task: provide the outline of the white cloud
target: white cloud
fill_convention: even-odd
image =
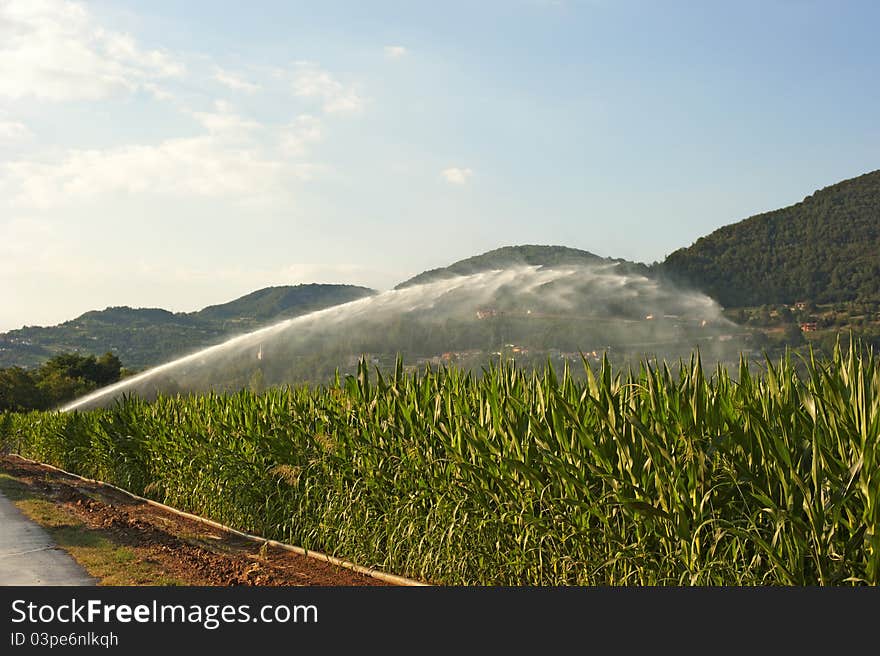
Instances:
[[[465,184],[474,172],[469,168],[449,167],[451,168],[444,169],[441,173],[447,182],[454,184]]]
[[[400,58],[406,55],[408,51],[405,47],[401,46],[385,46],[384,49],[385,56],[388,58],[395,59]]]
[[[174,99],[174,95],[169,92],[155,83],[143,83],[143,88],[159,101],[169,101]]]
[[[0,196],[15,206],[42,209],[68,206],[72,203],[94,200],[106,195],[129,194],[232,199],[239,202],[260,204],[288,195],[291,180],[308,181],[329,168],[324,165],[303,161],[308,145],[321,139],[321,120],[309,115],[301,115],[286,125],[265,125],[238,115],[227,102],[216,101],[212,111],[190,113],[204,128],[204,133],[191,137],[167,139],[156,144],[134,144],[98,149],[75,149],[51,153],[42,160],[19,160],[0,163]]]
[[[15,141],[26,139],[32,136],[31,132],[23,123],[14,121],[4,121],[0,120],[0,143],[4,142]]]
[[[54,101],[104,98],[116,93],[130,92],[158,79],[181,76],[184,71],[183,65],[167,53],[157,50],[144,50],[128,35],[107,30],[96,24],[93,18],[81,4],[64,0],[5,0],[0,3],[0,95],[15,99],[29,96]]]
[[[247,81],[238,75],[218,68],[213,76],[214,80],[231,89],[248,93],[252,93],[260,89],[259,85]]]
[[[19,161],[7,163],[4,168],[14,202],[20,206],[45,208],[69,205],[73,201],[91,200],[110,193],[245,198],[281,188],[284,178],[307,178],[311,171],[268,156],[258,148],[245,144],[240,146],[230,145],[213,135],[166,140],[156,145],[131,145],[106,149],[70,150],[54,162]]]
[[[347,86],[340,82],[328,72],[309,62],[296,62],[293,77],[293,89],[297,96],[316,99],[321,101],[323,111],[331,114],[351,114],[360,112],[364,106],[365,102],[352,85]]]
[[[63,207],[107,195],[130,194],[233,198],[245,203],[266,202],[270,190],[288,199],[291,180],[309,180],[329,167],[304,160],[311,147],[322,139],[324,114],[356,114],[366,105],[356,86],[338,79],[315,63],[300,62],[285,70],[275,83],[304,101],[297,103],[311,109],[285,124],[265,125],[235,111],[228,103],[216,102],[208,110],[182,104],[197,106],[204,91],[197,83],[181,90],[169,84],[186,72],[181,62],[164,51],[145,48],[135,37],[103,27],[86,5],[68,0],[0,0],[0,99],[34,98],[55,101],[104,99],[115,94],[141,92],[171,103],[173,110],[197,122],[201,128],[196,134],[92,148],[89,143],[63,150],[49,146],[0,164],[0,202],[8,206],[40,208]],[[251,92],[260,88],[256,83],[217,65],[210,56],[194,54],[187,57],[193,75],[238,91]],[[0,144],[32,136],[26,125],[0,116]]]
[[[322,137],[322,127],[320,119],[306,113],[295,118],[291,123],[284,127],[280,134],[280,145],[288,155],[301,156],[307,153],[309,144],[320,141]]]
[[[244,138],[250,133],[261,128],[261,124],[255,121],[246,119],[235,113],[230,105],[223,101],[215,101],[213,112],[192,112],[192,114],[211,134],[231,138]]]

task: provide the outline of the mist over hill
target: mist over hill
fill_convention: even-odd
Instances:
[[[267,386],[324,384],[336,374],[355,374],[361,357],[384,372],[423,370],[425,366],[452,365],[479,375],[492,362],[515,360],[519,366],[540,369],[550,363],[561,368],[570,364],[575,375],[584,375],[583,358],[598,364],[606,356],[617,366],[635,366],[646,357],[675,362],[700,349],[704,362],[735,362],[746,345],[736,326],[721,316],[720,307],[707,296],[629,271],[619,262],[598,261],[590,265],[518,265],[445,278],[389,291],[274,324],[127,379],[69,404],[68,409],[107,405],[128,392],[149,399],[160,393],[227,392],[248,388],[260,392]]]
[[[429,283],[464,275],[468,275],[485,271],[504,269],[520,266],[535,266],[550,268],[571,265],[591,266],[601,264],[618,264],[620,272],[647,274],[649,268],[642,264],[631,262],[622,259],[604,258],[587,251],[562,246],[530,245],[506,246],[458,261],[448,266],[425,271],[397,285],[394,289],[403,289],[410,286]]]

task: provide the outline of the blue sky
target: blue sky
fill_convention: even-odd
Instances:
[[[269,285],[343,281],[385,289],[412,275],[498,246],[527,243],[562,244],[604,255],[652,262],[724,224],[798,201],[816,189],[880,167],[878,3],[782,0],[774,2],[671,2],[508,0],[457,2],[68,2],[57,0],[0,0],[0,330],[63,321],[90,309],[122,304],[189,311]]]

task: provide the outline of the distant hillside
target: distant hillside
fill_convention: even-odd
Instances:
[[[414,285],[424,284],[461,275],[467,275],[483,271],[506,268],[518,265],[543,266],[548,267],[568,265],[601,264],[618,263],[629,270],[647,273],[649,269],[644,265],[620,259],[604,258],[589,252],[562,246],[522,245],[503,247],[456,262],[446,267],[429,270],[419,274],[397,285],[394,289],[400,289]]]
[[[377,293],[373,290],[363,287],[347,285],[315,284],[302,284],[304,285],[271,287],[258,290],[228,303],[209,306],[191,316],[211,321],[230,320],[240,322],[244,321],[259,322],[286,318],[344,303]]]
[[[755,216],[717,230],[688,247],[673,252],[658,268],[665,274],[695,286],[713,297],[726,307],[736,307],[809,301],[821,303],[880,300],[880,170],[820,189],[795,205]]]
[[[115,353],[127,368],[140,369],[155,365],[234,335],[251,330],[274,321],[292,317],[371,295],[376,292],[368,288],[348,285],[307,284],[266,288],[221,305],[210,306],[197,312],[176,313],[154,308],[111,307],[100,311],[90,311],[74,319],[52,327],[26,327],[0,334],[0,368],[14,366],[35,367],[58,353],[73,351],[92,354]]]

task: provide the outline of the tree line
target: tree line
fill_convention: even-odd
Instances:
[[[56,355],[36,369],[26,369],[18,366],[0,369],[0,411],[11,411],[18,412],[49,409],[78,397],[100,387],[116,382],[124,375],[125,371],[119,358],[110,351],[101,356],[64,353]]]

